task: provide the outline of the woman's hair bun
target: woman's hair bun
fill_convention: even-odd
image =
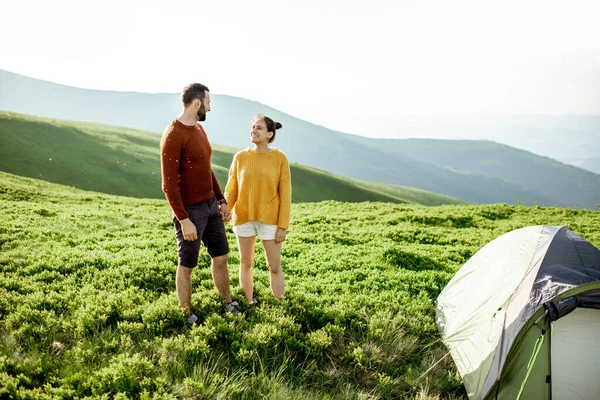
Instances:
[[[280,122],[276,122],[275,125],[275,129],[277,130],[282,128],[282,124]]]

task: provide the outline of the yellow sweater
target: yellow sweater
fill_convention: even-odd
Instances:
[[[257,221],[287,229],[290,221],[291,201],[291,176],[287,156],[276,148],[269,152],[257,152],[250,148],[236,153],[232,161],[225,193],[229,208],[233,214],[233,225],[239,225],[251,221]]]

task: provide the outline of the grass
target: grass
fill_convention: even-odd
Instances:
[[[0,399],[95,399],[118,398],[161,399],[190,398],[255,399],[389,399],[466,398],[459,375],[440,342],[434,320],[434,302],[443,287],[463,263],[488,241],[512,229],[535,224],[566,225],[597,246],[600,242],[600,213],[586,210],[502,205],[458,205],[433,207],[375,202],[347,203],[328,201],[293,205],[293,221],[282,254],[287,292],[282,302],[271,298],[264,254],[258,245],[254,268],[258,308],[247,307],[236,277],[240,259],[230,225],[227,229],[231,247],[230,270],[233,297],[242,303],[242,316],[225,315],[212,283],[205,250],[193,275],[193,307],[204,323],[190,330],[174,295],[177,258],[170,211],[164,200],[127,198],[89,192],[0,172]]]
[[[51,119],[8,112],[0,112],[0,136],[4,145],[0,148],[0,170],[11,173],[99,192],[141,198],[164,198],[161,187],[159,151],[160,134],[146,131],[114,126]],[[409,188],[383,184],[375,185],[342,177],[316,169],[292,163],[293,202],[315,202],[325,200],[333,200],[349,202],[378,201],[399,203],[410,202],[432,205],[461,203],[458,199]],[[228,171],[235,149],[222,146],[213,146],[213,168],[222,188],[226,185]]]

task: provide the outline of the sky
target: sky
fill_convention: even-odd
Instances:
[[[147,92],[179,92],[186,83],[198,81],[207,85],[213,93],[232,95],[257,101],[292,115],[340,131],[369,136],[392,137],[399,124],[432,116],[449,116],[527,113],[552,114],[600,114],[600,1],[507,0],[499,1],[306,0],[148,1],[125,0],[96,2],[57,0],[0,0],[0,69],[63,84],[92,89]]]

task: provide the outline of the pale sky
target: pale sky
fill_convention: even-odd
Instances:
[[[207,84],[213,93],[233,95],[255,100],[295,116],[336,130],[368,136],[393,136],[394,125],[420,115],[462,115],[498,113],[600,114],[600,1],[484,1],[318,0],[134,1],[0,0],[0,69],[68,85],[94,89],[148,92],[179,92],[186,83],[197,81]]]

